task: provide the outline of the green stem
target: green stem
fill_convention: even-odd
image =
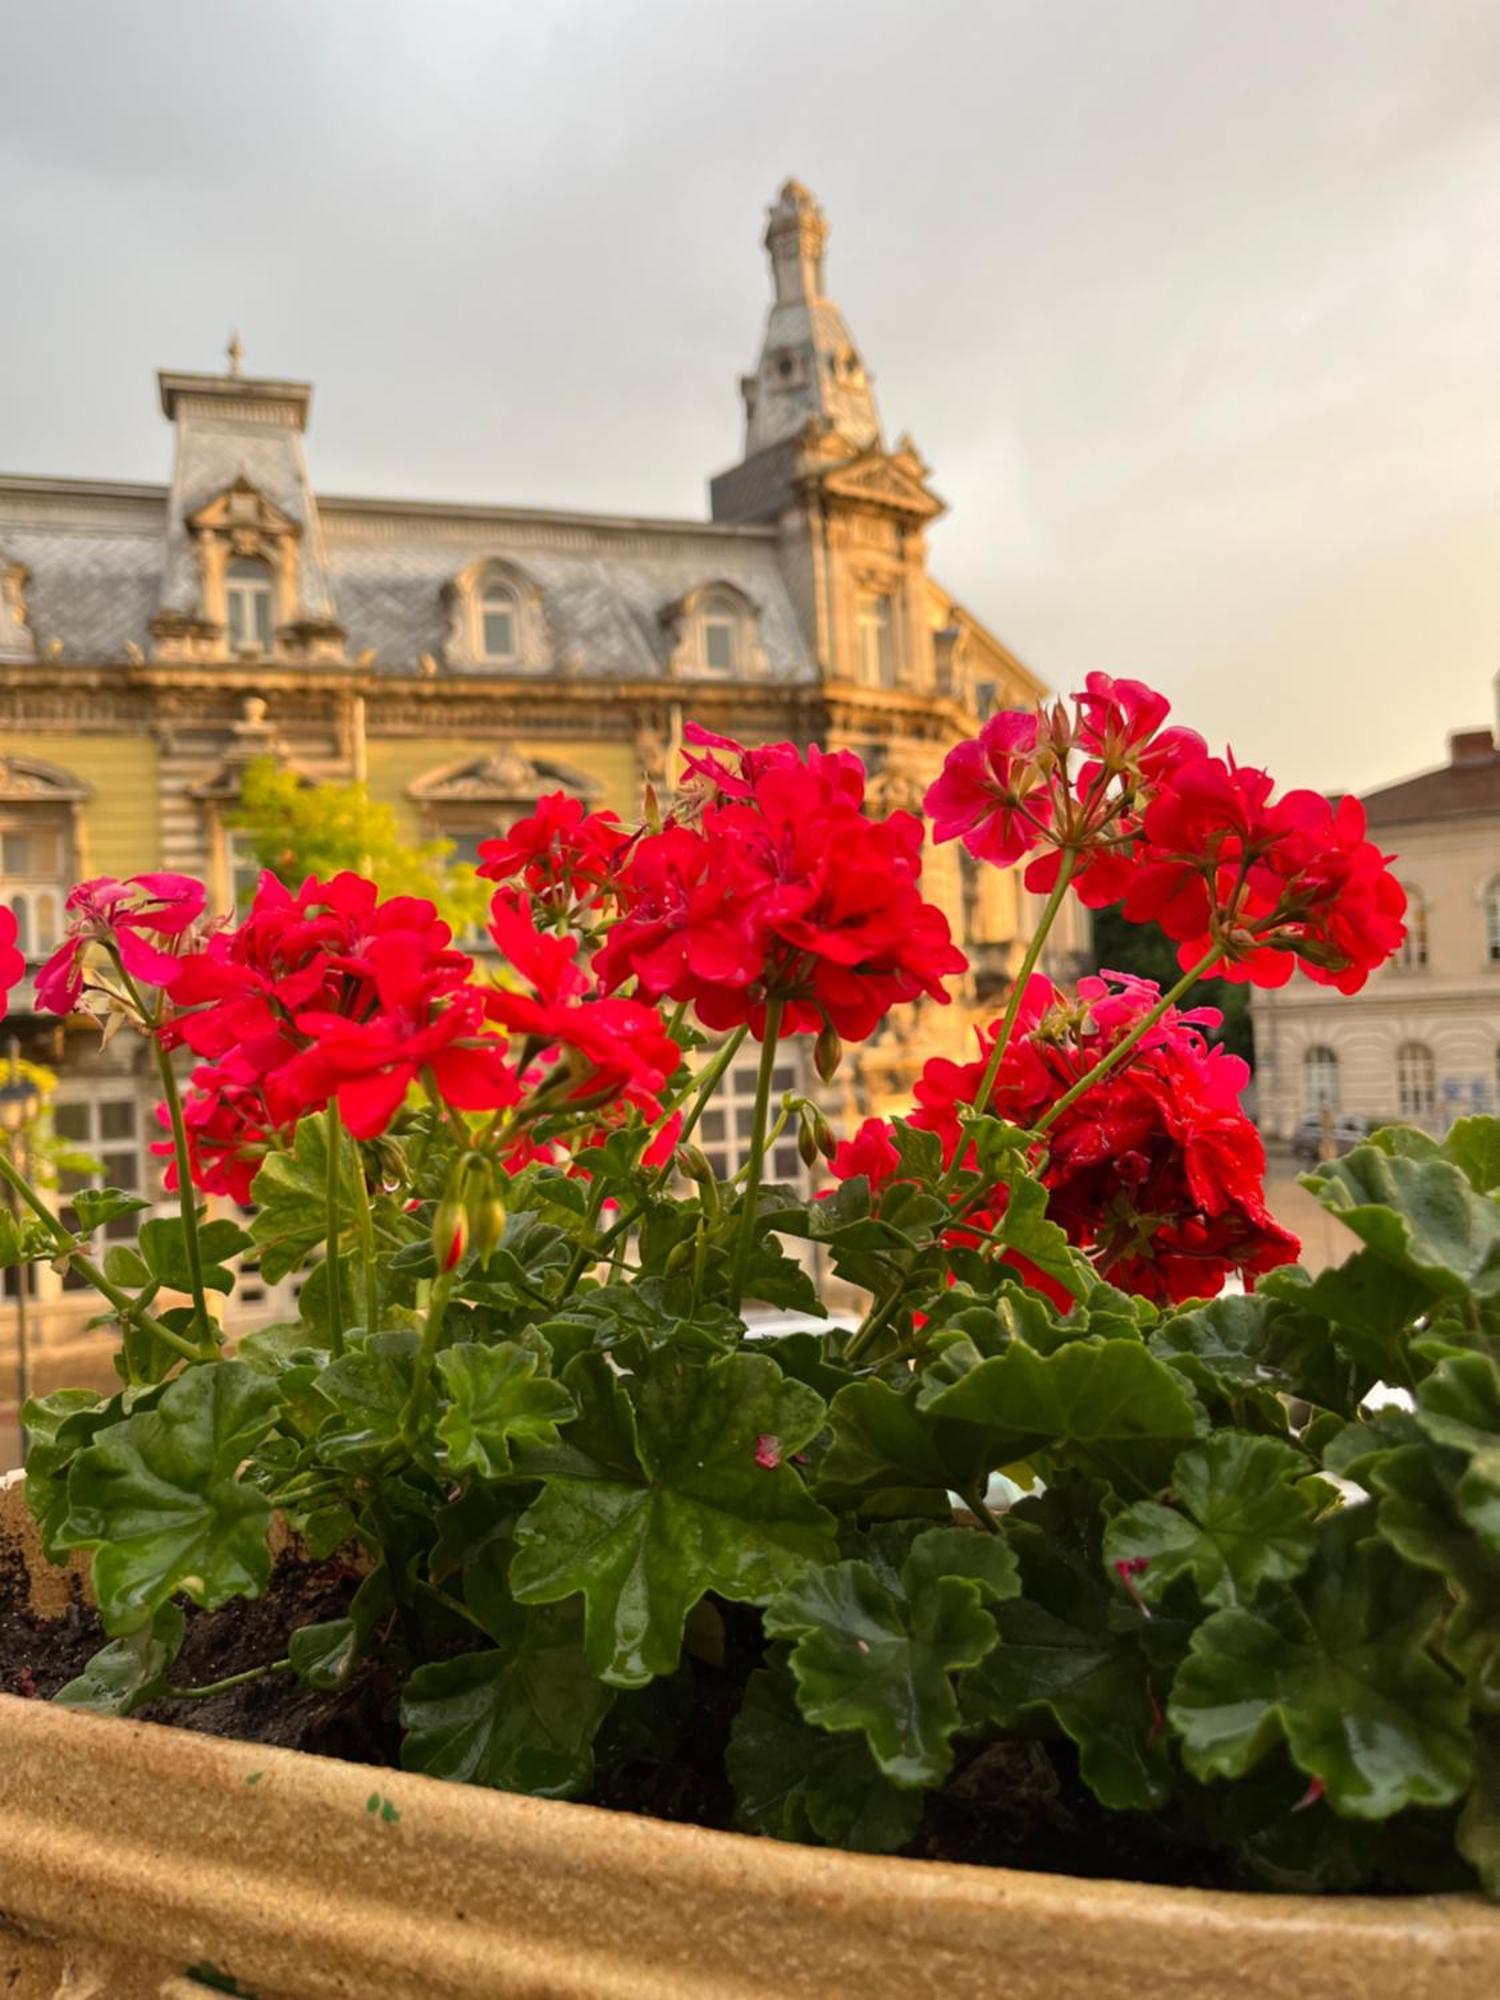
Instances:
[[[742,1025],[730,1036],[705,1067],[694,1087],[694,1101],[685,1118],[678,1142],[683,1143],[691,1137],[705,1110],[714,1090],[747,1036],[748,1028]],[[651,1186],[653,1190],[663,1185],[671,1170],[671,1162],[667,1161],[659,1170]]]
[[[199,1361],[206,1358],[202,1348],[179,1335],[146,1312],[122,1289],[109,1280],[92,1260],[76,1247],[76,1239],[45,1205],[4,1153],[0,1150],[0,1175],[32,1210],[50,1233],[60,1252],[67,1254],[71,1264],[120,1314],[188,1360]]]
[[[986,1113],[1002,1060],[1010,1042],[1027,987],[1061,907],[1079,858],[1073,849],[1065,849],[1062,854],[1058,875],[1011,986],[1006,1005],[980,1084],[973,1100],[975,1112]],[[946,1196],[961,1170],[966,1149],[961,1138],[937,1192]]]
[[[341,1276],[340,1172],[342,1161],[342,1122],[336,1098],[330,1098],[327,1109],[327,1146],[325,1248],[328,1277],[330,1324],[332,1352],[336,1359],[345,1352]]]
[[[979,1524],[990,1534],[998,1536],[1003,1532],[1000,1523],[988,1505],[983,1487],[977,1485],[963,1491],[961,1496]]]
[[[356,1219],[360,1243],[365,1302],[365,1330],[368,1335],[378,1332],[380,1316],[379,1281],[372,1209],[361,1156],[357,1145],[351,1139],[356,1195]]]
[[[763,1174],[768,1117],[774,1067],[779,1051],[779,1032],[784,1003],[778,998],[766,1002],[764,1033],[758,1070],[751,1139],[739,1231],[730,1275],[729,1294],[732,1310],[739,1311],[753,1247],[759,1194]]]
[[[415,1443],[419,1413],[433,1370],[441,1341],[446,1311],[453,1284],[453,1273],[444,1270],[434,1281],[428,1304],[422,1338],[413,1374],[412,1388],[401,1421],[401,1437],[408,1447]]]
[[[1127,1059],[1149,1031],[1225,954],[1222,946],[1216,943],[1134,1026],[1129,1033],[1068,1089],[1048,1110],[1032,1129],[1033,1137],[1040,1137],[1082,1096]]]
[[[195,1185],[193,1180],[180,1092],[169,1055],[154,1032],[151,1037],[162,1087],[170,1118],[178,1183],[179,1206],[189,1269],[191,1291],[198,1323],[205,1342],[219,1339],[217,1324],[209,1314],[203,1274]]]
[[[201,1686],[192,1688],[167,1687],[162,1691],[164,1698],[176,1700],[198,1700],[208,1698],[254,1681],[266,1674],[290,1671],[292,1664],[290,1658],[284,1657]]]

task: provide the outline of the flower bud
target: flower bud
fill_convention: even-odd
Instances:
[[[470,1212],[473,1248],[481,1263],[487,1266],[494,1251],[499,1245],[503,1236],[507,1213],[504,1202],[497,1193],[492,1193],[475,1205]]]
[[[831,1022],[826,1020],[817,1037],[814,1052],[815,1067],[820,1078],[826,1083],[831,1082],[838,1069],[842,1056],[842,1045],[839,1037]]]
[[[469,1224],[467,1209],[462,1202],[450,1196],[438,1204],[432,1227],[432,1245],[440,1270],[452,1271],[461,1260],[468,1246]]]
[[[799,1122],[797,1142],[798,1152],[804,1166],[811,1170],[817,1167],[821,1155],[815,1131],[810,1123],[805,1119]]]
[[[690,1141],[679,1144],[675,1151],[675,1162],[678,1169],[687,1179],[700,1183],[711,1182],[715,1177],[713,1166],[701,1149]]]
[[[839,1142],[833,1130],[821,1112],[814,1107],[812,1114],[812,1127],[818,1151],[825,1160],[832,1161],[836,1155]]]

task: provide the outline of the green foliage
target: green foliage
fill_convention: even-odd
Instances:
[[[453,842],[440,839],[415,844],[400,832],[393,808],[372,801],[365,785],[307,784],[285,767],[269,759],[250,763],[242,778],[240,805],[228,823],[248,834],[257,862],[293,889],[310,875],[325,881],[344,871],[360,872],[379,882],[384,896],[409,895],[431,899],[457,931],[479,920],[486,906],[486,891],[471,867],[452,862]]]
[[[29,1404],[29,1501],[51,1554],[88,1548],[109,1642],[59,1699],[108,1714],[167,1700],[186,1609],[257,1595],[270,1577],[269,1524],[278,1511],[319,1555],[354,1545],[360,1580],[343,1612],[292,1633],[289,1665],[304,1688],[328,1700],[399,1697],[405,1767],[445,1779],[557,1798],[620,1797],[643,1768],[672,1797],[677,1765],[723,1754],[708,1786],[747,1832],[876,1852],[927,1852],[968,1801],[1082,1827],[1119,1812],[1145,1847],[1212,1847],[1227,1878],[1302,1890],[1500,1885],[1500,1123],[1467,1119],[1443,1141],[1390,1131],[1308,1179],[1359,1240],[1339,1270],[1275,1272],[1253,1295],[1159,1307],[1108,1286],[1050,1219],[1026,1134],[984,1118],[951,1189],[934,1136],[897,1121],[898,1179],[878,1193],[852,1179],[821,1201],[762,1186],[747,1238],[750,1293],[822,1309],[790,1243],[877,1295],[863,1327],[761,1336],[732,1303],[730,1273],[745,1211],[738,1184],[644,1170],[645,1120],[617,1109],[586,1150],[587,1179],[543,1161],[508,1174],[501,1240],[438,1271],[432,1214],[471,1173],[491,1184],[491,1120],[414,1103],[376,1146],[341,1139],[335,1183],[341,1295],[328,1283],[329,1120],[313,1115],[260,1167],[251,1226],[203,1220],[198,1237],[209,1288],[228,1290],[231,1261],[253,1243],[267,1279],[303,1273],[297,1319],[251,1334],[233,1360],[180,1352],[183,1319],[147,1317],[190,1281],[182,1219],[155,1217],[108,1256],[126,1380],[113,1398],[66,1390]],[[951,1199],[972,1209],[1000,1183],[999,1226],[984,1248],[945,1242]],[[0,1213],[0,1261],[53,1253]],[[91,1226],[131,1205],[107,1190],[78,1207]],[[1410,1408],[1369,1407],[1377,1381],[1408,1390]],[[1021,1282],[1002,1249],[1049,1275],[1047,1295]]]

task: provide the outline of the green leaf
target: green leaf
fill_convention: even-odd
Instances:
[[[315,1379],[315,1391],[333,1409],[317,1439],[318,1454],[334,1466],[354,1470],[373,1470],[403,1439],[403,1420],[412,1388],[414,1364],[419,1345],[418,1336],[405,1332],[376,1335],[330,1363]]]
[[[1458,1486],[1457,1499],[1460,1511],[1493,1552],[1500,1553],[1500,1370],[1490,1358],[1478,1353],[1451,1356],[1440,1363],[1422,1384],[1417,1397],[1416,1423],[1434,1441],[1462,1453],[1469,1464]]]
[[[918,1395],[918,1406],[934,1416],[983,1425],[990,1435],[992,1463],[1003,1466],[1060,1446],[1107,1473],[1153,1487],[1163,1484],[1177,1447],[1201,1429],[1201,1420],[1177,1373],[1133,1340],[1092,1338],[1068,1343],[1047,1356],[1018,1341],[980,1363],[953,1383],[931,1380]]]
[[[1001,1642],[965,1684],[965,1709],[1009,1729],[1047,1713],[1078,1747],[1080,1774],[1104,1805],[1119,1810],[1145,1810],[1161,1805],[1170,1791],[1171,1774],[1142,1638],[1145,1616],[1123,1603],[1103,1568],[1101,1489],[1075,1476],[1011,1507],[1004,1520],[1005,1537],[1019,1560],[1023,1593],[993,1610]]]
[[[1392,1157],[1373,1145],[1364,1145],[1303,1179],[1325,1205],[1389,1265],[1419,1279],[1440,1297],[1500,1297],[1500,1205],[1477,1195],[1463,1171],[1445,1159]]]
[[[1342,1408],[1357,1402],[1377,1379],[1408,1387],[1413,1379],[1408,1345],[1413,1328],[1433,1307],[1433,1291],[1429,1283],[1394,1267],[1373,1249],[1362,1249],[1342,1263],[1310,1277],[1298,1267],[1270,1273],[1257,1294],[1295,1306],[1325,1344],[1329,1336],[1360,1370],[1358,1378],[1343,1385],[1320,1361],[1316,1346],[1309,1343],[1297,1357],[1302,1367],[1296,1389],[1328,1407]]]
[[[465,1342],[441,1352],[436,1362],[450,1401],[437,1426],[441,1457],[448,1470],[457,1476],[472,1474],[482,1479],[499,1479],[511,1473],[511,1440],[555,1445],[558,1426],[576,1413],[573,1400],[561,1384],[537,1373],[539,1358],[535,1352],[511,1342],[490,1346]]]
[[[305,1116],[297,1126],[292,1151],[268,1154],[251,1188],[257,1210],[249,1232],[259,1249],[260,1271],[270,1285],[300,1269],[325,1236],[327,1207],[328,1125],[326,1113]],[[347,1233],[352,1232],[356,1198],[351,1148],[343,1147],[339,1167],[340,1207]]]
[[[1425,1650],[1444,1598],[1441,1582],[1408,1566],[1385,1541],[1369,1534],[1374,1510],[1362,1506],[1322,1524],[1314,1566],[1263,1613],[1234,1608],[1216,1611],[1193,1633],[1190,1654],[1178,1671],[1168,1712],[1189,1767],[1198,1777],[1241,1777],[1282,1739],[1297,1768],[1323,1783],[1331,1806],[1349,1817],[1380,1820],[1408,1805],[1445,1805],[1460,1796],[1469,1782],[1472,1749],[1462,1690]]]
[[[1479,1713],[1500,1714],[1500,1556],[1476,1533],[1460,1509],[1459,1492],[1465,1469],[1462,1454],[1423,1443],[1386,1452],[1372,1467],[1368,1478],[1380,1496],[1377,1515],[1379,1531],[1407,1561],[1438,1573],[1459,1600],[1442,1625],[1440,1650],[1468,1679],[1471,1698]]]
[[[895,1588],[864,1560],[845,1561],[811,1573],[771,1602],[763,1617],[768,1636],[796,1639],[789,1662],[798,1690],[798,1705],[808,1720],[832,1732],[861,1730],[883,1774],[898,1785],[922,1787],[940,1783],[953,1764],[952,1737],[961,1720],[952,1675],[977,1664],[995,1644],[995,1627],[984,1603],[1013,1595],[1018,1587],[1014,1558],[1009,1549],[985,1535],[957,1528],[933,1530],[917,1538]]]
[[[615,1696],[591,1674],[582,1647],[582,1621],[574,1604],[519,1611],[504,1646],[422,1666],[408,1679],[401,1703],[403,1767],[435,1777],[550,1798],[573,1798],[588,1788],[593,1774],[593,1740]]]
[[[62,1546],[93,1548],[92,1583],[105,1628],[117,1637],[139,1631],[169,1597],[181,1591],[209,1610],[241,1595],[257,1596],[269,1579],[271,1564],[267,1535],[271,1510],[265,1496],[239,1477],[240,1466],[275,1421],[279,1401],[273,1387],[237,1361],[220,1361],[191,1368],[168,1385],[155,1408],[128,1416],[79,1453],[68,1476],[69,1514],[59,1539]]]
[[[1087,1261],[1072,1248],[1062,1227],[1047,1218],[1048,1191],[1028,1170],[1019,1153],[1007,1152],[997,1164],[996,1182],[1010,1190],[1006,1206],[994,1240],[1015,1251],[1078,1298],[1082,1298],[1096,1281]]]
[[[984,1427],[936,1418],[917,1407],[915,1384],[899,1391],[883,1381],[866,1380],[841,1389],[828,1412],[833,1441],[819,1468],[818,1495],[841,1512],[857,1511],[867,1519],[885,1519],[918,1516],[951,1517],[950,1490],[966,1490],[985,1480],[996,1463],[990,1434]]]
[[[898,1787],[880,1772],[862,1734],[831,1735],[810,1725],[799,1712],[791,1674],[782,1666],[756,1670],[750,1677],[730,1734],[724,1765],[736,1795],[738,1823],[744,1830],[790,1841],[818,1840],[828,1845],[865,1852],[889,1852],[906,1844],[915,1833],[925,1804],[922,1791]]]
[[[1457,1120],[1449,1129],[1440,1146],[1441,1153],[1464,1173],[1476,1193],[1483,1195],[1500,1194],[1500,1119],[1492,1116],[1472,1116]]]
[[[112,1244],[107,1248],[103,1260],[104,1273],[113,1284],[132,1290],[143,1290],[153,1284],[153,1275],[148,1265],[135,1248],[125,1244]]]
[[[146,1198],[115,1188],[81,1188],[70,1194],[67,1199],[77,1215],[80,1231],[89,1234],[120,1216],[141,1211],[151,1205]]]
[[[594,1673],[618,1686],[635,1686],[676,1666],[687,1611],[708,1589],[739,1601],[765,1602],[807,1570],[835,1555],[832,1519],[814,1502],[790,1460],[821,1426],[825,1406],[815,1392],[785,1378],[768,1357],[731,1353],[698,1364],[667,1355],[629,1393],[601,1354],[576,1357],[563,1377],[581,1412],[556,1446],[526,1449],[517,1470],[546,1481],[545,1490],[520,1522],[510,1584],[521,1602],[551,1603],[581,1592],[585,1601],[587,1655]],[[757,1462],[759,1440],[778,1440],[779,1463]]]
[[[1141,1597],[1156,1603],[1173,1579],[1188,1571],[1203,1604],[1221,1606],[1248,1603],[1263,1582],[1287,1580],[1304,1569],[1313,1552],[1315,1496],[1294,1482],[1305,1479],[1311,1467],[1302,1452],[1274,1438],[1224,1431],[1178,1455],[1171,1477],[1181,1511],[1152,1502],[1137,1503],[1112,1519],[1105,1533],[1104,1554],[1108,1565],[1146,1563],[1133,1582]]]
[[[81,1673],[52,1696],[58,1705],[80,1708],[93,1713],[126,1716],[162,1692],[182,1643],[186,1624],[181,1610],[170,1602],[162,1605],[150,1621],[129,1635],[112,1640],[92,1657]]]
[[[181,1215],[152,1218],[141,1225],[138,1236],[138,1250],[157,1282],[173,1291],[190,1292],[192,1282],[185,1226]],[[235,1277],[221,1261],[252,1247],[252,1238],[232,1220],[199,1221],[197,1233],[205,1287],[227,1295],[234,1290]]]

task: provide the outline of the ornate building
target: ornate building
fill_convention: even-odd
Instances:
[[[788,181],[766,227],[775,293],[756,370],[744,379],[745,456],[711,482],[709,520],[671,521],[531,509],[329,497],[314,493],[305,450],[311,387],[244,375],[235,343],[226,375],[161,374],[161,409],[174,434],[168,485],[0,477],[0,894],[17,911],[27,952],[40,958],[57,938],[66,886],[79,877],[163,868],[202,874],[219,909],[231,910],[248,865],[228,822],[246,765],[270,755],[311,780],[362,780],[416,838],[443,834],[465,851],[560,786],[633,815],[645,781],[670,781],[684,716],[734,736],[854,746],[869,763],[877,807],[915,804],[948,748],[997,704],[1030,703],[1040,682],[927,571],[927,531],[945,509],[909,436],[887,446],[866,366],[823,282],[827,224],[807,189]],[[157,1191],[148,1150],[154,1094],[136,1051],[68,1033],[58,1114],[62,1128],[105,1160],[110,1181]],[[974,961],[976,990],[1000,984],[1024,945],[1031,909],[1015,877],[972,873],[951,846],[930,854],[928,881]],[[964,1032],[964,1007],[929,1014],[846,1067],[849,1088],[874,1103],[902,1089],[935,1035],[951,1046]],[[60,1030],[24,1012],[12,1025],[31,1054],[55,1050]],[[62,1374],[51,1317],[46,1311],[36,1374],[43,1387]]]
[[[1394,865],[1409,897],[1405,948],[1357,995],[1347,998],[1299,977],[1279,992],[1256,992],[1253,1002],[1261,1122],[1276,1136],[1287,1137],[1303,1119],[1348,1115],[1413,1123],[1439,1134],[1462,1114],[1494,1111],[1500,1103],[1500,745],[1489,728],[1454,733],[1447,764],[1364,795],[1371,837],[1398,857]]]

